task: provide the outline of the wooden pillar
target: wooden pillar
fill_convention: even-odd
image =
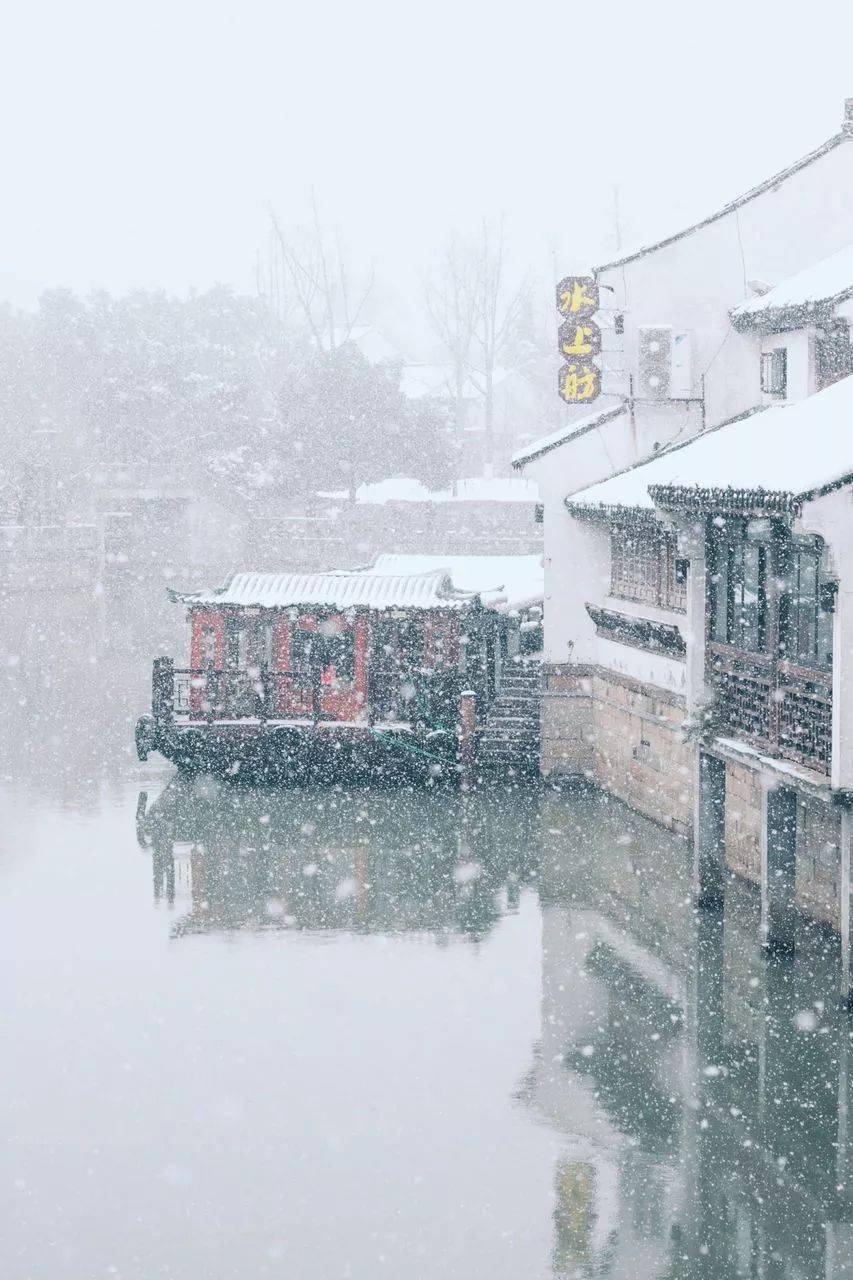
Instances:
[[[174,676],[174,668],[173,659],[166,657],[154,658],[152,674],[152,714],[155,724],[159,728],[170,724],[173,718]]]
[[[175,871],[173,845],[170,835],[163,831],[155,829],[152,841],[153,902],[159,903],[164,895],[169,906],[174,905],[175,891]]]
[[[726,771],[725,761],[700,750],[698,754],[698,780],[694,816],[694,849],[693,894],[695,905],[700,908],[719,909],[723,906],[726,874],[725,847]]]
[[[470,789],[474,779],[474,773],[476,746],[476,694],[471,690],[464,690],[460,696],[460,707],[459,726],[461,777],[463,789]]]
[[[848,1008],[853,1008],[853,987],[851,987],[851,957],[850,953],[851,933],[851,862],[853,862],[853,810],[849,801],[845,801],[841,816],[839,891],[839,928],[841,952],[841,998]]]
[[[763,789],[761,884],[761,929],[762,943],[768,950],[782,954],[792,954],[794,949],[794,908],[796,857],[796,826],[797,794],[793,788],[781,786]]]

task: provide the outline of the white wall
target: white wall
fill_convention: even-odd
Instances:
[[[598,641],[598,665],[627,677],[682,696],[686,690],[686,667],[684,663],[659,654],[654,654],[639,648],[621,644],[599,636]],[[619,602],[622,611],[629,612],[633,606],[627,602]]]
[[[623,350],[612,350],[604,385],[607,391],[628,393],[628,374],[637,374],[637,332],[641,325],[668,325],[691,334],[693,395],[701,396],[704,372],[707,426],[716,425],[761,402],[759,369],[754,338],[734,332],[728,312],[749,296],[748,280],[756,279],[773,285],[845,247],[851,240],[851,203],[853,199],[853,138],[846,138],[839,146],[746,204],[673,243],[628,262],[601,271],[599,280],[608,310],[624,314]]]
[[[833,728],[831,781],[834,788],[853,789],[853,537],[853,491],[848,487],[823,496],[805,505],[796,529],[821,536],[829,548],[831,566],[838,580],[833,633]]]
[[[761,403],[765,405],[796,403],[816,392],[815,334],[813,329],[802,329],[789,332],[765,335],[760,340],[760,353],[768,353],[783,347],[786,352],[786,392],[784,396],[762,392]]]
[[[600,271],[603,386],[605,393],[595,407],[607,407],[629,393],[631,374],[636,392],[638,329],[644,325],[668,325],[691,336],[691,391],[695,404],[635,400],[634,410],[573,438],[524,466],[524,473],[537,480],[545,510],[545,655],[548,662],[597,661],[601,658],[627,663],[625,646],[611,646],[618,654],[597,648],[591,624],[583,607],[586,600],[602,601],[608,590],[602,584],[610,566],[606,531],[592,533],[588,524],[570,519],[564,505],[565,497],[653,455],[659,446],[693,435],[763,403],[760,385],[760,337],[738,334],[731,325],[729,312],[749,295],[748,280],[757,279],[772,285],[836,252],[851,241],[853,196],[853,138],[849,138],[813,162],[739,208],[656,251]],[[813,391],[813,346],[806,332],[781,336],[770,344],[789,346],[789,399],[799,399]],[[624,316],[624,335],[615,334],[614,315]],[[659,674],[666,687],[672,687],[673,672]],[[704,416],[698,399],[705,392]]]

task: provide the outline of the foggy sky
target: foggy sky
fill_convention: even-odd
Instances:
[[[0,299],[27,306],[44,286],[204,288],[220,280],[253,291],[256,252],[266,244],[269,202],[287,224],[305,218],[312,186],[327,220],[341,223],[353,254],[405,289],[451,226],[470,228],[482,213],[505,213],[516,259],[532,260],[546,275],[605,259],[614,249],[613,186],[618,184],[623,243],[630,247],[701,215],[784,166],[839,129],[844,96],[853,96],[853,6],[842,3],[712,3],[507,4],[445,0],[422,6],[384,0],[326,4],[152,0],[135,5],[87,0],[74,5],[19,2],[6,16],[1,92],[4,126],[4,194],[0,206]]]

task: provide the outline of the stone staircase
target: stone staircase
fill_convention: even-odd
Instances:
[[[504,669],[499,692],[489,711],[478,741],[477,764],[483,771],[510,774],[538,772],[540,736],[540,671],[538,661],[529,660],[508,664]]]

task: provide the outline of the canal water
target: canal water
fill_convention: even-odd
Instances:
[[[51,721],[49,696],[42,697],[37,741],[22,731],[0,744],[0,904],[4,994],[1,1276],[6,1280],[251,1280],[256,1277],[376,1280],[543,1280],[547,1277],[764,1277],[824,1280],[853,1275],[853,1136],[849,1114],[851,1023],[837,1006],[837,947],[830,936],[802,926],[795,960],[767,960],[758,945],[757,905],[749,889],[731,886],[725,916],[697,916],[690,905],[687,847],[598,793],[527,789],[490,792],[242,789],[135,764],[128,752],[135,691],[121,714],[102,707],[86,682]],[[19,720],[41,695],[37,682],[23,696]]]

